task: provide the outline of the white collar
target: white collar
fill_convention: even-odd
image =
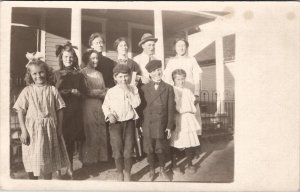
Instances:
[[[143,51],[141,55],[146,58],[153,57],[155,56],[153,55],[149,55],[144,52]]]

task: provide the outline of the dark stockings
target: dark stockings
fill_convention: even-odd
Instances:
[[[72,172],[73,170],[73,160],[74,146],[74,142],[68,142],[70,143],[66,143],[67,153],[68,151],[68,155],[70,162],[70,167]]]
[[[123,163],[123,158],[119,158],[115,159],[115,162],[116,168],[119,173],[123,173],[123,166],[124,168]]]
[[[185,154],[186,154],[188,166],[192,166],[192,164],[193,166],[192,161],[194,157],[195,151],[193,147],[189,147],[191,148],[186,148],[185,150]]]
[[[147,159],[151,170],[154,170],[155,169],[154,154],[155,153],[150,153],[147,155]],[[157,154],[158,158],[159,167],[164,167],[165,165],[165,154],[163,153],[159,153]]]

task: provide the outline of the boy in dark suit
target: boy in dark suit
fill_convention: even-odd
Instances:
[[[143,131],[143,140],[144,152],[147,153],[147,158],[150,168],[149,178],[152,182],[154,180],[155,170],[155,166],[154,157],[155,153],[158,157],[160,170],[159,175],[163,179],[170,181],[168,176],[165,171],[165,161],[166,151],[168,147],[168,140],[171,136],[171,132],[174,128],[174,116],[175,110],[174,91],[172,86],[162,81],[162,65],[161,61],[157,60],[151,60],[145,67],[149,73],[151,81],[147,84],[142,86],[142,91],[141,98],[144,107],[143,112],[144,116],[142,129]]]

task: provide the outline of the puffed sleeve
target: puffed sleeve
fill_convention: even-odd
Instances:
[[[29,95],[29,91],[28,87],[25,87],[21,92],[13,107],[17,112],[23,112],[25,114],[28,108],[29,102],[28,103]]]
[[[192,60],[192,65],[193,79],[195,88],[194,89],[194,95],[195,95],[199,96],[200,94],[200,78],[202,73],[202,69],[200,67],[198,63],[194,57],[192,57],[191,62]]]
[[[54,86],[52,86],[52,90],[54,94],[55,102],[55,109],[58,110],[59,110],[66,107],[65,103],[58,91]]]

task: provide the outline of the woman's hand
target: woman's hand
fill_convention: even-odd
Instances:
[[[29,145],[30,143],[30,138],[29,134],[27,130],[24,131],[23,130],[20,136],[20,141],[25,145]]]

